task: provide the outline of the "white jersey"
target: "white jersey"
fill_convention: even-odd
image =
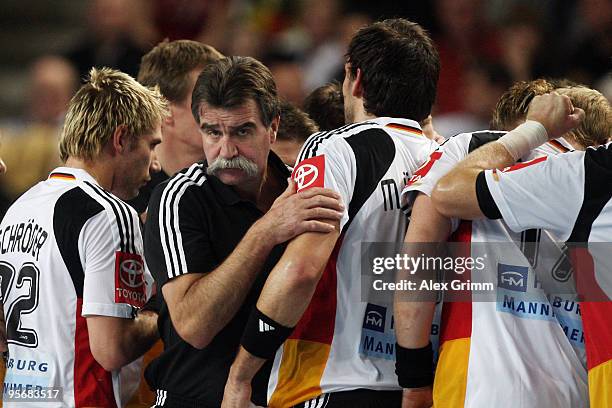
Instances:
[[[595,149],[590,147],[584,152],[575,152],[530,163],[520,168],[512,168],[501,171],[487,170],[477,183],[477,189],[485,193],[478,197],[481,208],[494,205],[512,230],[519,231],[531,228],[546,228],[568,244],[572,251],[572,260],[578,292],[584,299],[581,305],[586,340],[589,392],[591,407],[612,407],[612,401],[612,323],[612,264],[609,247],[612,235],[612,148],[609,144]]]
[[[361,268],[362,242],[402,242],[408,221],[400,212],[399,194],[406,181],[438,145],[423,135],[418,123],[410,120],[391,118],[377,118],[364,122],[348,125],[333,131],[313,134],[304,144],[293,174],[299,190],[311,187],[322,186],[337,191],[348,208],[341,222],[341,234],[308,308],[290,337],[276,354],[269,383],[268,398],[270,407],[288,407],[327,393],[346,391],[361,388],[376,390],[399,390],[395,364],[392,304],[370,303],[367,293],[361,293]]]
[[[82,407],[91,406],[120,407],[139,382],[131,380],[126,384],[119,371],[107,372],[94,359],[90,350],[86,316],[105,316],[129,319],[146,300],[146,273],[142,258],[143,245],[136,212],[118,198],[102,189],[88,173],[79,169],[62,167],[53,171],[48,179],[32,187],[11,206],[0,225],[0,260],[1,292],[4,308],[9,352],[4,381],[4,407]],[[138,376],[139,371],[129,367],[122,370]]]
[[[579,304],[571,293],[574,287],[567,279],[571,271],[566,253],[555,237],[546,231],[529,231],[514,234],[501,220],[478,220],[471,222],[452,220],[454,233],[450,240],[463,243],[470,250],[472,259],[484,259],[485,267],[481,270],[471,269],[468,278],[474,283],[494,283],[495,295],[471,294],[472,302],[446,302],[443,309],[441,327],[441,347],[434,387],[434,403],[451,406],[478,407],[505,407],[516,406],[533,408],[546,406],[581,407],[588,405],[585,359],[585,343]],[[437,181],[473,150],[502,136],[505,132],[482,131],[457,135],[451,138],[432,154],[428,163],[413,176],[402,194],[404,208],[408,211],[418,192],[430,195]],[[528,159],[567,152],[571,147],[562,138],[543,146],[530,154]]]

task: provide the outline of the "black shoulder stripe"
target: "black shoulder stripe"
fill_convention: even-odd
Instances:
[[[124,252],[135,253],[134,243],[133,242],[133,223],[131,223],[131,218],[127,209],[123,207],[104,190],[91,182],[85,181],[86,184],[91,187],[96,194],[110,205],[116,218],[119,234],[121,251]]]
[[[318,138],[323,136],[330,132],[328,131],[326,132],[318,132],[312,135],[303,147],[300,153],[298,163],[305,159],[306,157],[306,153],[309,149],[311,145],[313,145]]]
[[[378,128],[369,128],[350,136],[345,139],[352,149],[355,156],[356,166],[356,177],[354,191],[348,210],[349,220],[343,229],[346,231],[358,212],[376,189],[393,162],[396,152],[395,145],[390,135],[382,129]]]
[[[612,198],[612,150],[607,146],[601,146],[596,149],[588,147],[584,154],[585,181],[583,202],[568,242],[576,243],[581,242],[587,242],[594,222],[605,206]]]
[[[84,272],[81,262],[79,251],[79,237],[82,229],[85,223],[94,216],[105,210],[102,205],[79,187],[76,187],[63,194],[57,201],[54,208],[53,221],[54,233],[59,251],[70,275],[72,281],[78,298],[83,298]]]
[[[347,132],[357,127],[375,124],[372,122],[361,122],[359,123],[348,124],[336,129],[328,132],[324,132],[317,136],[312,138],[302,151],[299,160],[300,161],[316,156],[319,146],[326,140],[332,137],[332,136]]]
[[[470,141],[468,149],[468,154],[480,147],[490,142],[498,140],[502,136],[507,132],[493,131],[479,131],[477,132],[473,132]]]
[[[175,221],[178,216],[178,202],[184,191],[183,187],[190,184],[199,184],[206,179],[205,172],[201,169],[199,165],[194,165],[184,173],[174,176],[165,187],[161,197],[159,213],[159,226],[162,246],[166,259],[166,268],[169,279],[188,272],[184,270],[183,257],[184,259],[183,251],[179,244],[179,236],[181,232],[176,230],[174,226]]]
[[[135,238],[136,238],[134,221],[134,217],[132,216],[130,208],[127,204],[117,197],[111,194],[105,190],[100,188],[103,193],[119,207],[123,217],[129,221],[129,227],[126,223],[127,234],[128,240],[128,249],[131,250],[131,253],[136,253]]]

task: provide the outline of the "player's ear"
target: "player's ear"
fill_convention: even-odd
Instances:
[[[270,135],[269,133],[270,140],[270,144],[276,143],[275,142],[280,123],[280,116],[276,116],[272,121],[270,125]]]
[[[112,136],[111,140],[113,149],[113,153],[117,153],[119,154],[123,153],[127,151],[129,146],[129,136],[127,131],[127,127],[124,125],[119,125],[115,130]]]
[[[174,119],[175,115],[175,111],[177,108],[173,103],[169,103],[169,114],[163,118],[162,123],[162,128],[165,127],[170,127],[174,126],[175,121]]]
[[[352,95],[358,98],[363,98],[362,72],[360,68],[357,68],[357,71],[351,85],[351,91]]]

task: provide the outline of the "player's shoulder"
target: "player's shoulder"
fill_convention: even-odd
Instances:
[[[481,130],[479,131],[470,132],[461,134],[449,139],[454,139],[460,143],[467,144],[467,148],[468,154],[475,150],[489,143],[497,140],[508,132],[504,131],[490,130]]]
[[[79,183],[76,187],[64,193],[58,201],[64,201],[69,208],[71,202],[75,202],[87,209],[94,215],[96,209],[105,212],[110,219],[120,223],[135,223],[138,218],[137,212],[129,205],[121,199],[92,181],[84,180]]]
[[[612,142],[596,147],[591,147],[587,148],[584,152],[584,157],[585,165],[589,165],[600,169],[608,173],[612,171]],[[580,155],[572,154],[568,160],[580,160]]]
[[[314,133],[306,140],[298,157],[298,162],[323,154],[329,154],[332,152],[341,153],[350,149],[350,144],[346,143],[349,141],[353,142],[357,139],[362,139],[359,135],[364,136],[379,131],[381,127],[376,122],[370,121],[349,124],[333,130]]]

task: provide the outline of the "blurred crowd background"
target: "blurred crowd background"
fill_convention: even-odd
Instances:
[[[388,17],[405,17],[421,24],[430,31],[439,49],[442,65],[436,105],[433,114],[435,128],[445,138],[460,132],[487,128],[491,111],[501,93],[516,81],[540,77],[567,78],[599,90],[610,99],[612,94],[612,0],[376,0],[25,0],[1,0],[0,5],[0,155],[7,163],[9,171],[0,181],[0,214],[14,199],[58,165],[57,142],[68,101],[92,66],[110,66],[136,76],[141,56],[162,39],[193,39],[212,45],[226,55],[251,55],[263,61],[274,74],[281,97],[299,107],[312,90],[332,80],[342,81],[345,48],[353,32],[370,21]]]

